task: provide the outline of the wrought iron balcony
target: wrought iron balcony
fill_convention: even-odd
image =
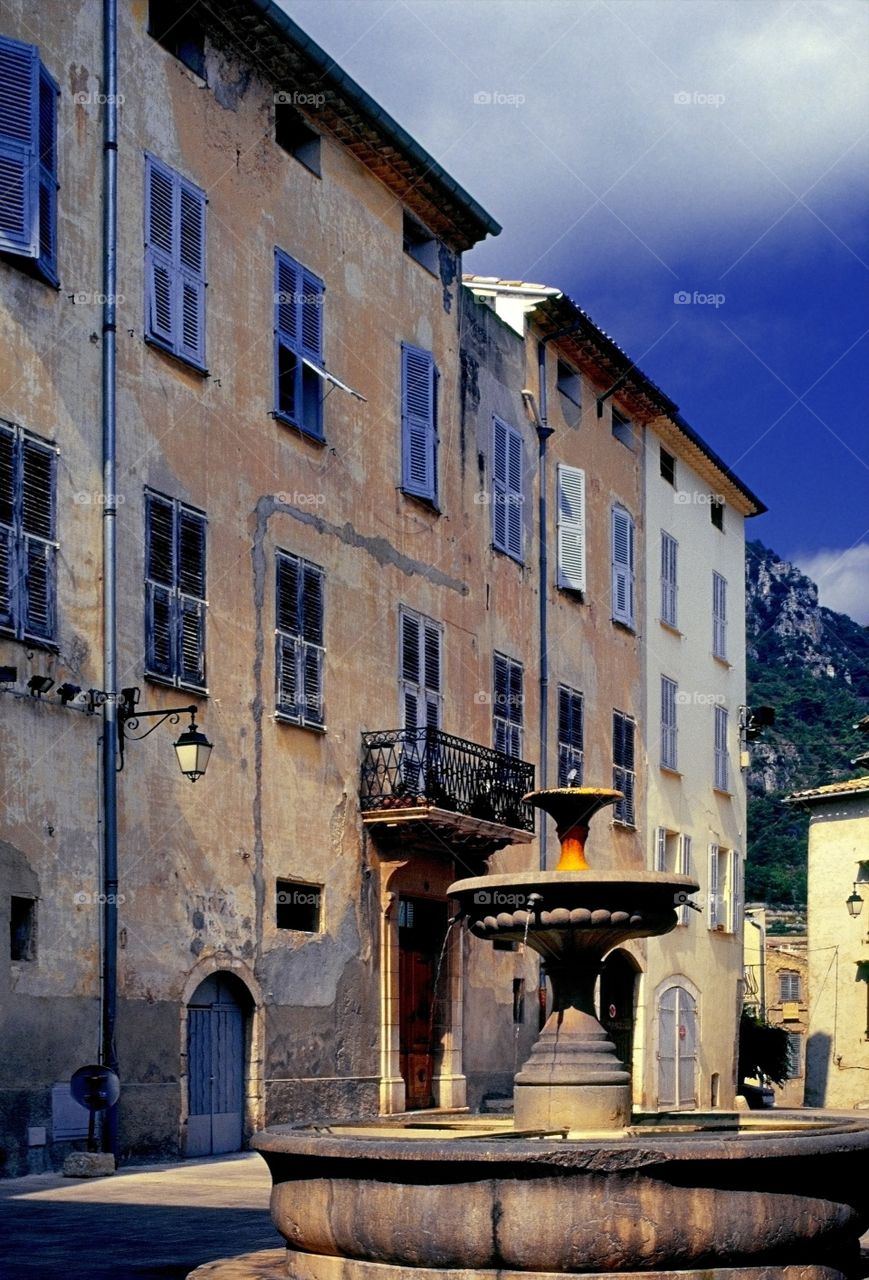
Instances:
[[[360,801],[366,825],[383,825],[393,828],[409,823],[436,833],[438,840],[475,848],[483,856],[508,843],[528,842],[534,831],[534,809],[521,798],[534,787],[534,766],[504,753],[449,735],[438,729],[424,728],[364,733]],[[419,839],[420,830],[406,832],[406,836]]]

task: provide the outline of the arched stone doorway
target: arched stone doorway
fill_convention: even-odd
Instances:
[[[253,1001],[244,983],[234,973],[218,970],[199,983],[187,1004],[186,1041],[187,1088],[187,1128],[186,1153],[187,1157],[208,1155],[240,1150],[244,1142],[247,1089],[247,1059]]]
[[[636,997],[636,989],[640,966],[629,952],[617,949],[606,957],[601,970],[599,994],[600,1022],[615,1045],[619,1057],[627,1070],[633,1074]]]
[[[697,1108],[697,1060],[698,1022],[696,998],[688,988],[678,983],[672,983],[660,991],[657,1009],[657,1105],[659,1109],[690,1110]]]

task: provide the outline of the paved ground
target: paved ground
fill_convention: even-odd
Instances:
[[[268,1205],[271,1180],[264,1162],[255,1152],[170,1165],[138,1166],[104,1179],[70,1179],[51,1174],[0,1182],[0,1279],[5,1280],[156,1280],[183,1280],[191,1269],[212,1259],[282,1244],[269,1219]]]

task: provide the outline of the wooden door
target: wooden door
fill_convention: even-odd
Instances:
[[[406,1108],[410,1110],[428,1108],[434,1105],[433,1087],[434,1044],[439,1030],[435,1016],[435,983],[446,932],[447,913],[445,903],[421,898],[401,898],[399,904],[399,1042],[400,1070],[406,1086]],[[440,983],[442,989],[448,977],[441,964]],[[444,1001],[444,989],[437,993],[439,1005]]]
[[[233,984],[221,975],[213,975],[198,987],[188,1007],[188,1113],[187,1156],[196,1156],[224,1153],[241,1149],[243,1136],[245,1019],[239,996]]]

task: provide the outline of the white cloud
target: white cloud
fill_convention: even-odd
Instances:
[[[846,614],[861,625],[869,625],[869,543],[861,543],[845,550],[820,550],[816,552],[795,555],[789,558],[818,586],[820,604],[828,608]]]

